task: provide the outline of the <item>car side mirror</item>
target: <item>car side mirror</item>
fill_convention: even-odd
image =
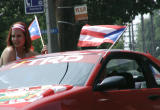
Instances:
[[[116,90],[114,89],[123,89],[127,87],[127,83],[125,78],[122,76],[111,76],[106,78],[101,82],[101,83],[96,85],[95,90],[98,91],[112,90],[112,89]]]

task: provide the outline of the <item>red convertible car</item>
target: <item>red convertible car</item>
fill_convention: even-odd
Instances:
[[[29,58],[18,60],[11,63],[0,68],[0,110],[160,110],[160,61],[152,56],[148,53],[143,53],[125,50],[100,50],[87,50],[73,51],[54,53],[45,55],[41,55]]]

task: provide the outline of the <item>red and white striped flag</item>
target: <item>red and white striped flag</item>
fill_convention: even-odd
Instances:
[[[88,25],[85,25],[81,30],[80,36],[78,44],[79,47],[84,47],[95,46],[99,46],[103,43],[112,43],[116,42],[125,30],[126,28],[126,26],[112,25],[96,25],[92,26]]]

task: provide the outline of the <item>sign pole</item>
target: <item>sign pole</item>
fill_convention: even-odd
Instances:
[[[48,49],[49,53],[56,52],[60,51],[59,50],[59,40],[57,35],[56,34],[52,34],[51,31],[52,28],[57,28],[56,19],[56,9],[55,11],[56,7],[56,0],[44,0],[45,2],[46,21],[47,29],[48,43]]]

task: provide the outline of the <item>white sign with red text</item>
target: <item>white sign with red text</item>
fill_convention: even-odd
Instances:
[[[74,7],[75,17],[76,22],[77,21],[84,20],[88,20],[87,6],[86,3],[85,5],[76,6]]]

